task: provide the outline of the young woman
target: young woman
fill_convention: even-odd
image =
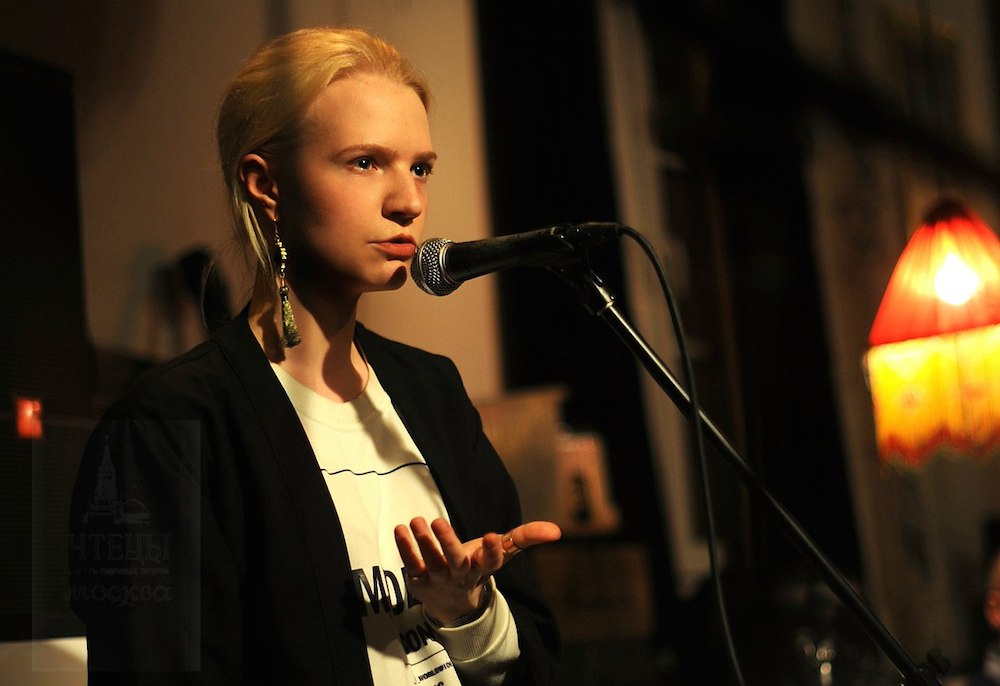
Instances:
[[[146,376],[105,417],[88,444],[74,497],[71,542],[72,598],[87,627],[92,683],[444,684],[538,684],[550,682],[557,641],[552,621],[520,549],[558,539],[559,529],[547,521],[522,524],[513,483],[489,442],[451,361],[380,337],[356,322],[357,300],[366,292],[399,288],[423,231],[429,177],[436,158],[429,133],[426,84],[390,45],[359,30],[311,29],[276,38],[253,55],[228,89],[217,120],[220,155],[238,231],[255,263],[256,279],[247,309],[204,344]]]

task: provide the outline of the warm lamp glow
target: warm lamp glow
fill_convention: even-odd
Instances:
[[[872,347],[865,359],[874,407],[877,444],[883,461],[916,467],[935,454],[984,457],[1000,454],[1000,242],[990,228],[963,206],[951,200],[937,206],[910,239],[892,274],[869,337]]]
[[[908,242],[891,276],[869,336],[870,345],[877,345],[959,331],[1000,322],[1000,240],[986,224],[958,203],[947,201],[934,209]]]
[[[910,466],[918,466],[934,454],[985,457],[1000,453],[1000,356],[1000,325],[878,346],[868,352],[866,363],[875,412],[876,437],[880,455],[884,461]]]
[[[946,303],[953,306],[960,306],[966,304],[980,286],[981,280],[976,271],[970,267],[953,253],[949,253],[946,257],[943,264],[937,272],[934,279],[934,289],[939,298]]]

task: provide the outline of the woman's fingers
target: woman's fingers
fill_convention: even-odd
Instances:
[[[410,528],[425,564],[429,568],[440,567],[443,563],[443,558],[437,545],[434,535],[432,531],[423,518],[416,518],[411,521]]]
[[[441,518],[434,520],[429,526],[424,518],[419,517],[412,520],[409,527],[398,525],[394,531],[398,549],[409,576],[417,577],[425,573],[450,576],[475,572],[476,577],[487,576],[499,570],[507,560],[528,547],[555,541],[561,537],[561,531],[556,524],[546,521],[534,521],[520,525],[503,534],[488,533],[484,537],[463,543],[449,523]]]
[[[449,567],[454,570],[463,570],[468,568],[471,564],[468,551],[451,526],[446,520],[440,518],[433,521],[431,527],[440,548]]]
[[[394,538],[401,557],[407,576],[415,578],[420,576],[426,572],[426,568],[424,564],[422,555],[420,553],[408,527],[404,525],[397,525],[394,530]]]
[[[502,567],[505,557],[501,536],[495,533],[487,533],[481,540],[481,545],[478,553],[480,557],[480,567],[484,569],[487,574],[492,574]]]

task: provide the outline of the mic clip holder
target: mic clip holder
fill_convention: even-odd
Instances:
[[[587,310],[607,323],[689,421],[696,409],[706,437],[742,481],[746,488],[778,523],[804,557],[814,565],[826,584],[861,625],[872,640],[899,671],[904,683],[910,686],[941,686],[940,678],[950,667],[948,660],[936,649],[928,653],[927,662],[919,666],[883,624],[866,602],[790,513],[764,485],[736,449],[700,407],[693,408],[689,395],[658,356],[617,308],[614,295],[587,265],[586,254],[577,260],[548,268],[571,286]]]

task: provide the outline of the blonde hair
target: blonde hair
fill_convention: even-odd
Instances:
[[[430,95],[425,80],[393,46],[363,30],[346,28],[312,28],[295,31],[270,40],[251,55],[229,86],[218,113],[216,131],[220,160],[236,234],[250,261],[256,261],[259,272],[268,277],[266,282],[274,286],[273,238],[262,231],[252,204],[240,179],[239,164],[244,155],[255,152],[270,161],[286,155],[293,149],[304,114],[327,85],[356,73],[372,73],[385,76],[413,89],[427,108]]]

